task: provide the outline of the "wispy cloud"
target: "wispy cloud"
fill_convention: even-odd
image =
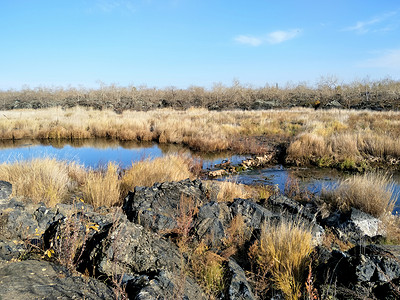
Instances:
[[[234,40],[239,43],[248,45],[256,47],[266,43],[271,44],[278,44],[287,41],[296,37],[300,34],[302,30],[300,29],[292,29],[294,30],[290,30],[284,31],[282,30],[271,32],[266,35],[257,37],[257,36],[244,35],[240,35],[235,37]]]
[[[390,25],[385,24],[381,24],[388,20],[393,16],[397,14],[396,10],[370,19],[365,21],[358,21],[355,25],[348,27],[344,28],[343,31],[352,31],[360,34],[364,34],[370,32],[384,31],[388,31],[388,29],[392,28]],[[378,24],[379,25],[383,25],[383,28],[379,28]]]
[[[392,49],[381,52],[375,57],[367,60],[359,64],[360,67],[386,68],[393,69],[400,69],[400,48],[398,49]]]
[[[258,46],[262,44],[263,42],[264,41],[260,38],[254,37],[253,36],[240,35],[236,37],[235,36],[235,41],[236,41],[242,44],[246,44],[252,46]]]

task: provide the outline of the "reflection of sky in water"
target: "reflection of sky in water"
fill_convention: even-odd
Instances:
[[[129,167],[133,162],[148,158],[153,158],[162,156],[162,151],[155,145],[148,147],[130,149],[126,149],[119,146],[115,147],[102,149],[90,147],[81,147],[77,148],[67,145],[62,148],[55,148],[51,146],[36,145],[32,146],[20,147],[12,149],[2,149],[0,152],[0,161],[3,162],[7,161],[12,162],[18,160],[28,160],[33,158],[52,157],[61,160],[75,161],[89,167],[97,167],[106,164],[110,161],[114,161],[124,168]]]
[[[238,183],[247,184],[257,184],[278,185],[280,191],[283,192],[289,175],[292,171],[281,166],[276,166],[272,168],[256,170],[246,171],[238,175],[230,177],[228,180]],[[314,176],[303,178],[305,179],[297,178],[299,181],[300,187],[306,188],[312,193],[319,194],[323,188],[329,189],[334,187],[338,182],[339,179],[337,174],[331,173],[328,170],[320,169],[313,172],[319,176],[314,177]],[[397,198],[394,213],[400,213],[400,178],[394,175],[393,179],[395,183],[394,187],[394,191]],[[226,180],[223,177],[221,180]]]
[[[181,147],[161,148],[156,144],[135,145],[134,147],[130,148],[126,146],[122,147],[114,144],[107,147],[98,148],[95,146],[86,146],[74,147],[70,145],[64,145],[60,147],[55,147],[51,145],[38,145],[26,144],[15,147],[11,147],[0,149],[0,162],[13,162],[19,160],[28,160],[34,158],[52,157],[60,160],[75,161],[88,167],[94,168],[107,164],[110,160],[117,163],[123,168],[131,167],[132,162],[138,161],[149,158],[152,159],[168,154],[168,153],[175,154],[179,152],[191,155],[190,151]],[[199,157],[203,160],[203,168],[210,168],[215,164],[219,163],[228,158],[228,154],[222,155],[207,155]],[[240,156],[230,157],[232,163],[237,164],[246,157]]]

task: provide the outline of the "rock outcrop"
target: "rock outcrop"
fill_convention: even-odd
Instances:
[[[41,204],[28,204],[11,197],[11,185],[0,181],[0,284],[1,296],[8,299],[45,298],[71,299],[75,298],[96,299],[109,299],[123,292],[131,299],[207,299],[204,283],[187,269],[193,262],[192,253],[182,250],[180,240],[184,228],[187,246],[204,244],[204,249],[221,258],[223,271],[223,289],[213,296],[220,299],[256,299],[256,290],[247,276],[251,269],[251,263],[247,255],[249,248],[259,237],[264,223],[296,222],[311,230],[316,248],[313,262],[314,284],[322,298],[337,299],[398,299],[400,278],[400,246],[390,246],[367,243],[384,234],[378,219],[353,208],[347,213],[331,212],[329,216],[322,217],[318,205],[312,202],[306,204],[297,202],[282,195],[274,195],[261,204],[249,199],[235,199],[231,202],[217,202],[200,180],[187,180],[155,184],[151,187],[137,187],[126,197],[122,208],[115,208],[96,210],[84,203],[60,204],[50,209]],[[355,245],[346,251],[327,247],[324,238],[326,230],[337,233],[337,237]],[[232,224],[238,217],[241,221],[241,244],[235,245],[237,252],[231,253]],[[278,290],[266,293],[275,299],[284,299]],[[69,241],[75,244],[62,244]]]

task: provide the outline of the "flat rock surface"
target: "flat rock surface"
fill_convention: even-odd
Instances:
[[[0,300],[13,299],[113,299],[114,295],[111,289],[104,284],[96,279],[70,275],[66,269],[46,261],[28,260],[24,261],[19,261],[0,264]]]

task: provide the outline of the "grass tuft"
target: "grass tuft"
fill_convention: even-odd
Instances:
[[[89,170],[86,174],[85,182],[82,188],[84,199],[86,201],[94,207],[97,208],[97,207],[106,206],[110,207],[117,204],[120,199],[120,182],[118,172],[118,167],[115,163],[109,162],[106,169],[94,170]]]
[[[321,196],[331,204],[340,210],[344,211],[348,210],[352,207],[359,209],[374,216],[379,218],[393,211],[395,200],[394,187],[390,177],[384,174],[371,172],[360,175],[355,175],[342,181],[332,190],[323,190]]]
[[[133,190],[137,186],[151,186],[157,182],[176,181],[182,180],[188,178],[193,178],[193,175],[190,171],[190,166],[187,159],[181,156],[170,155],[163,157],[154,159],[154,160],[147,159],[139,162],[133,163],[130,169],[126,170],[122,177],[121,184],[121,193],[122,197],[126,196],[129,190]]]
[[[68,199],[69,190],[73,188],[73,183],[70,179],[69,174],[75,169],[81,168],[75,164],[70,164],[64,161],[59,161],[53,158],[45,158],[43,159],[34,159],[27,161],[23,161],[11,163],[4,163],[0,165],[0,178],[13,184],[13,196],[20,196],[27,200],[28,198],[35,203],[43,202],[49,206],[53,206]]]
[[[258,280],[264,281],[257,283],[258,288],[265,292],[272,282],[275,288],[281,290],[284,294],[286,299],[299,299],[301,295],[301,291],[302,285],[305,281],[305,275],[309,260],[309,256],[313,248],[312,243],[312,236],[310,230],[305,228],[300,223],[281,222],[278,224],[266,224],[262,229],[260,240],[250,248],[249,255],[257,270]]]

